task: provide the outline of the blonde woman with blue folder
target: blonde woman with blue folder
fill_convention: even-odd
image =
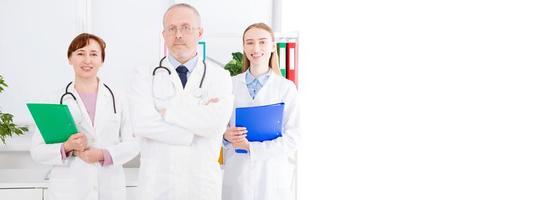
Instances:
[[[282,136],[269,141],[257,142],[251,142],[246,139],[246,127],[234,127],[236,122],[233,114],[230,127],[225,131],[223,145],[224,171],[222,200],[289,200],[295,198],[294,188],[292,184],[294,177],[295,165],[290,161],[296,150],[300,141],[297,93],[295,84],[280,75],[273,32],[269,26],[263,23],[257,23],[249,26],[243,33],[244,63],[242,73],[233,77],[233,90],[235,97],[235,108],[242,107],[259,106],[280,103],[285,103],[282,127]]]

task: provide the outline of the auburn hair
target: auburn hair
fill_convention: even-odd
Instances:
[[[99,45],[101,49],[101,56],[103,63],[105,59],[105,52],[106,44],[103,39],[95,35],[87,33],[81,33],[73,39],[68,48],[67,53],[67,58],[70,58],[72,53],[79,49],[89,45],[90,41],[91,40],[95,40]]]

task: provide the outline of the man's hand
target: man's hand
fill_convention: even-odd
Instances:
[[[211,103],[215,103],[219,102],[219,98],[215,97],[217,98],[212,98],[208,100],[208,101],[203,104],[205,105],[209,105]]]

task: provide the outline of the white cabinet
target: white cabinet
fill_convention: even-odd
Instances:
[[[45,175],[50,170],[46,168],[47,169],[0,169],[0,200],[47,200],[47,188],[49,184],[44,179]],[[127,191],[127,199],[137,199],[138,191],[137,186],[138,168],[124,168],[126,176]]]
[[[42,189],[0,189],[0,195],[1,199],[18,200],[42,200]]]
[[[137,194],[138,196],[137,190],[138,192],[137,187],[132,186],[128,186],[126,189],[126,194],[127,198],[125,199],[132,200],[137,199]],[[43,200],[48,200],[47,193],[47,189],[44,189],[43,192]],[[0,197],[2,197],[2,193],[0,191]],[[41,195],[39,199],[41,199],[42,196]],[[26,198],[21,198],[24,199]],[[31,200],[30,198],[29,200]]]

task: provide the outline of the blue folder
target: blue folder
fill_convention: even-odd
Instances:
[[[248,132],[246,137],[250,142],[259,141],[259,142],[268,141],[275,139],[282,136],[283,113],[284,109],[284,103],[278,103],[276,104],[266,105],[262,106],[250,107],[244,107],[236,108],[236,121],[235,123],[236,127],[246,127]]]

